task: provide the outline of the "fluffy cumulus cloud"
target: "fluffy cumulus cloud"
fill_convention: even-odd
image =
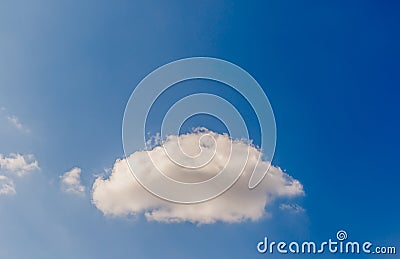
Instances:
[[[3,172],[7,173],[21,177],[29,173],[40,169],[38,162],[34,157],[32,154],[24,155],[13,153],[12,153],[7,156],[0,154],[0,170]]]
[[[62,190],[69,193],[78,194],[84,194],[85,190],[85,188],[81,183],[81,169],[76,167],[66,172],[61,176],[60,175],[61,181],[61,186]]]
[[[0,153],[0,195],[12,195],[16,194],[16,190],[13,178],[18,177],[22,177],[26,175],[35,171],[40,170],[38,162],[32,154],[25,155],[14,153],[8,155],[4,155]]]
[[[95,180],[92,189],[92,203],[107,216],[124,216],[144,214],[148,221],[173,222],[180,222],[187,221],[202,224],[207,224],[219,221],[224,222],[241,222],[247,220],[255,221],[263,217],[267,212],[268,205],[277,197],[292,197],[303,195],[303,188],[301,183],[284,172],[279,167],[271,166],[264,180],[254,189],[250,190],[248,184],[250,176],[255,168],[268,168],[270,162],[264,161],[259,162],[260,151],[246,142],[237,140],[232,142],[229,136],[208,131],[207,133],[213,137],[217,146],[215,155],[207,165],[197,170],[189,172],[183,167],[172,163],[169,158],[176,150],[172,148],[166,153],[164,148],[159,146],[147,151],[138,151],[124,159],[116,160],[111,175],[106,179],[99,177]],[[242,159],[231,158],[229,150],[236,149],[242,155],[249,154],[249,158],[242,174],[236,183],[228,190],[214,199],[201,203],[186,205],[168,202],[151,194],[142,187],[132,175],[127,162],[135,165],[135,170],[142,170],[146,172],[157,169],[153,163],[142,159],[149,151],[158,169],[168,176],[177,180],[197,181],[208,179],[217,174],[226,165],[226,161],[232,163],[230,168],[243,168],[242,164],[234,164]],[[213,144],[200,145],[202,133],[196,132],[190,134],[168,137],[164,143],[164,147],[180,145],[186,154],[195,155],[201,149],[206,153],[208,148],[213,148]]]
[[[12,195],[16,194],[15,186],[13,180],[4,175],[0,175],[0,196],[3,195]]]

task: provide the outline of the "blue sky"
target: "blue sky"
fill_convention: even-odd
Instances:
[[[382,245],[394,244],[400,249],[399,175],[397,169],[400,125],[398,100],[400,44],[399,25],[399,4],[392,1],[331,1],[327,2],[299,1],[268,1],[264,3],[205,1],[198,3],[165,2],[93,1],[3,1],[0,5],[0,106],[4,108],[0,115],[0,154],[34,154],[41,168],[25,176],[13,178],[17,194],[0,196],[0,258],[158,258],[166,255],[170,258],[236,258],[279,257],[275,255],[258,255],[255,246],[265,236],[279,240],[325,240],[334,236],[339,229],[345,229],[353,240],[370,240]],[[140,80],[157,67],[175,60],[194,56],[210,56],[230,61],[247,70],[262,86],[274,110],[277,128],[277,144],[273,164],[281,167],[304,185],[305,196],[291,200],[305,209],[304,213],[296,214],[277,209],[284,199],[269,205],[270,217],[235,224],[221,223],[200,226],[190,223],[168,224],[148,221],[141,215],[127,219],[106,217],[91,202],[90,190],[96,175],[113,166],[116,159],[124,156],[121,139],[123,111],[130,95]],[[82,168],[82,184],[87,188],[84,195],[65,194],[60,187],[60,176],[74,167]],[[15,115],[21,124],[19,128],[10,119]],[[223,130],[214,121],[208,126]],[[245,104],[238,104],[240,108],[247,109]]]

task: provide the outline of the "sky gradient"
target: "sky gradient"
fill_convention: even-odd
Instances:
[[[1,168],[0,174],[12,178],[16,194],[0,196],[0,258],[162,258],[285,258],[291,255],[258,255],[256,244],[266,236],[276,240],[324,240],[334,237],[339,229],[345,229],[352,240],[369,240],[382,245],[395,245],[400,251],[399,171],[397,167],[400,142],[399,99],[400,5],[394,1],[326,1],[270,1],[255,3],[243,1],[203,1],[196,3],[153,1],[79,1],[7,1],[0,2],[0,154],[7,158],[12,154],[32,154],[40,169],[31,167],[24,176],[11,175]],[[273,162],[303,184],[305,195],[294,199],[278,199],[267,208],[268,213],[261,220],[236,223],[218,223],[200,226],[189,222],[167,224],[147,221],[143,215],[127,217],[107,217],[92,204],[91,188],[98,175],[108,175],[116,159],[124,157],[121,137],[123,113],[129,97],[137,84],[149,73],[158,67],[175,60],[195,56],[210,56],[230,61],[247,70],[260,84],[268,97],[274,111],[277,129],[277,144]],[[75,167],[79,167],[83,192],[69,193],[63,189],[61,176]],[[280,204],[299,204],[304,211],[296,212],[279,209]],[[343,258],[339,255],[327,255],[322,258]],[[216,122],[210,122],[218,130],[224,131]],[[179,97],[182,92],[170,92],[171,96]],[[247,104],[239,104],[245,110]]]

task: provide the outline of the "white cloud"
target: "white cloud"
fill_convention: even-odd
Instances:
[[[19,118],[17,116],[10,114],[7,113],[7,109],[5,107],[1,107],[0,110],[0,115],[6,119],[8,123],[21,132],[26,133],[30,133],[30,129],[21,123]]]
[[[66,172],[61,176],[60,175],[61,181],[61,186],[62,190],[69,193],[80,194],[84,194],[85,190],[85,185],[84,187],[81,183],[81,169],[76,167]]]
[[[240,222],[246,220],[258,220],[266,214],[266,208],[276,197],[292,197],[302,195],[303,191],[302,184],[285,173],[278,167],[271,166],[264,180],[253,190],[248,189],[248,181],[255,167],[268,168],[269,162],[262,161],[258,166],[257,164],[260,151],[244,141],[231,141],[228,136],[208,131],[216,140],[217,146],[223,149],[218,149],[216,154],[210,163],[190,175],[197,180],[211,177],[217,174],[224,166],[227,159],[233,166],[239,168],[243,166],[235,163],[241,159],[229,159],[229,153],[223,148],[233,145],[235,149],[244,151],[240,155],[250,153],[250,157],[240,178],[230,189],[221,195],[204,203],[185,205],[168,202],[156,197],[145,190],[130,173],[126,159],[117,160],[114,165],[112,173],[108,179],[100,177],[95,180],[92,189],[92,203],[107,216],[122,216],[144,214],[148,221],[175,222],[186,221],[203,224],[213,223],[218,221],[225,222]],[[176,179],[183,176],[187,176],[187,170],[170,162],[163,148],[157,147],[148,152],[154,157],[157,165],[164,174]],[[175,144],[179,142],[187,154],[198,153],[200,133],[196,132],[190,134],[169,137],[163,145]],[[141,159],[148,151],[138,151],[128,157],[130,164],[136,164],[136,169],[145,171],[156,170],[153,164]]]
[[[16,193],[15,186],[13,180],[3,175],[0,175],[0,196],[3,195],[15,195]]]
[[[280,209],[284,211],[287,211],[291,213],[297,214],[298,213],[304,213],[305,211],[305,209],[299,205],[297,204],[282,204],[279,206],[279,210]]]
[[[7,156],[0,154],[0,170],[9,173],[15,174],[21,177],[33,171],[41,169],[39,168],[38,162],[34,157],[32,154],[24,155],[19,154],[15,153],[12,153]]]
[[[13,115],[9,116],[7,116],[7,119],[10,124],[14,126],[14,127],[22,132],[27,133],[31,132],[30,131],[27,127],[22,124],[17,116]]]

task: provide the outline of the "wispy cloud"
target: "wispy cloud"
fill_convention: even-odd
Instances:
[[[11,179],[4,175],[0,175],[0,196],[3,195],[14,195],[16,194],[15,185],[12,179]]]
[[[298,214],[299,213],[304,213],[305,211],[305,209],[299,205],[297,204],[281,204],[279,207],[279,209],[292,213]]]
[[[20,121],[18,117],[14,115],[10,115],[6,117],[9,123],[13,126],[20,131],[25,133],[29,133],[30,131],[30,129],[23,125]]]
[[[8,113],[6,108],[5,107],[1,107],[0,110],[0,115],[5,118],[10,125],[19,131],[23,133],[29,133],[31,132],[29,128],[25,125],[21,123],[20,119],[15,115],[11,114]]]
[[[261,151],[243,141],[231,141],[228,136],[210,132],[214,137],[219,148],[214,157],[206,166],[200,168],[195,172],[190,172],[170,161],[164,149],[157,147],[149,151],[139,151],[132,154],[128,158],[116,161],[111,174],[108,179],[100,177],[95,180],[92,190],[92,203],[106,215],[123,217],[129,215],[144,214],[148,221],[173,222],[182,222],[187,221],[202,224],[208,224],[218,222],[241,222],[247,220],[257,220],[266,215],[266,208],[276,197],[293,197],[303,194],[303,188],[301,183],[284,172],[278,167],[271,166],[265,179],[253,190],[248,189],[248,181],[255,167],[268,168],[270,162],[257,160]],[[207,179],[217,174],[224,167],[227,159],[233,168],[242,168],[238,161],[243,160],[232,157],[228,149],[232,144],[234,149],[240,151],[236,154],[241,155],[249,153],[249,159],[240,178],[232,187],[221,195],[209,201],[197,204],[185,205],[168,202],[154,196],[144,189],[132,175],[126,159],[132,164],[136,165],[135,169],[142,170],[146,173],[156,169],[154,164],[142,159],[146,152],[151,152],[151,156],[156,160],[157,166],[164,174],[175,179],[182,177],[194,177],[197,183],[199,179]],[[186,154],[198,153],[200,134],[193,133],[184,135],[169,137],[163,145],[176,144],[183,146]]]
[[[65,172],[61,177],[60,175],[61,183],[61,187],[63,191],[70,193],[83,195],[85,192],[85,188],[86,187],[81,184],[81,169],[77,167],[75,167],[69,171]]]

